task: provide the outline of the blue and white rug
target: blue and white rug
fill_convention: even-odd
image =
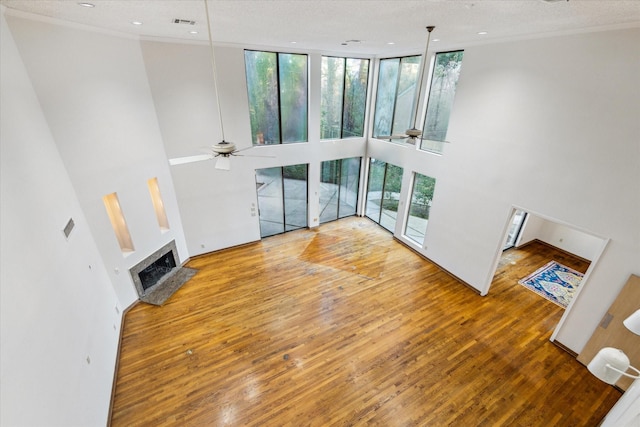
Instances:
[[[584,274],[553,261],[551,261],[530,275],[518,281],[518,283],[547,299],[560,306],[566,308],[580,284]]]

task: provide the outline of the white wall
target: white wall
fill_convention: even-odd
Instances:
[[[545,225],[547,221],[539,216],[530,214],[527,214],[517,241],[517,246],[521,246],[532,241],[536,239],[540,239],[542,233],[542,229]]]
[[[188,258],[178,206],[141,53],[139,41],[45,22],[8,16],[8,21],[54,138],[83,210],[86,215],[122,307],[127,307],[138,298],[128,269],[170,241],[175,239],[181,262]],[[136,251],[125,257],[118,244],[102,200],[103,195],[117,193]],[[170,226],[169,232],[162,233],[158,225],[146,181],[157,176]]]
[[[535,239],[546,243],[587,260],[592,261],[601,252],[603,245],[603,239],[580,231],[559,223],[544,219],[534,214],[528,213],[522,228],[521,235],[518,242],[518,246],[522,245]]]
[[[602,249],[603,239],[559,223],[547,220],[529,212],[523,226],[518,239],[517,246],[521,246],[531,241],[536,239],[549,244],[564,251],[571,253],[592,262]]]
[[[466,49],[448,137],[443,157],[433,158],[423,154],[422,164],[408,163],[412,169],[436,177],[437,182],[424,254],[482,292],[488,289],[493,273],[493,261],[500,248],[512,206],[525,206],[535,212],[611,240],[557,335],[559,341],[578,353],[629,276],[640,271],[640,128],[637,123],[640,106],[640,67],[639,28],[479,46]],[[384,151],[381,142],[374,145],[371,152]],[[392,159],[396,153],[381,153],[378,157]]]
[[[216,170],[212,161],[171,166],[171,171],[182,216],[189,254],[195,255],[245,243],[260,239],[259,218],[252,215],[251,207],[257,207],[255,169],[305,163],[309,163],[309,226],[318,226],[319,206],[318,192],[321,160],[365,156],[365,138],[356,138],[345,141],[320,141],[319,111],[320,107],[320,67],[321,55],[313,54],[309,56],[310,75],[308,143],[256,147],[242,154],[274,157],[231,157],[231,171]],[[211,68],[211,54],[208,45],[190,45],[148,41],[143,41],[141,45],[165,147],[170,158],[199,154],[204,147],[222,141]],[[225,139],[234,142],[240,150],[251,146],[250,120],[245,75],[244,49],[233,47],[216,47],[215,51]]]
[[[546,221],[545,226],[541,235],[540,240],[550,244],[563,250],[588,260],[593,260],[601,250],[603,245],[603,239],[590,235],[560,224],[554,223],[550,221]]]
[[[103,426],[107,420],[121,318],[116,309],[118,301],[85,216],[15,44],[6,24],[3,11],[0,22],[0,51],[1,57],[0,88],[1,190],[0,217],[1,237],[0,280],[1,351],[0,390],[1,400],[0,425],[7,426]],[[74,219],[75,227],[67,240],[62,231],[70,217]]]

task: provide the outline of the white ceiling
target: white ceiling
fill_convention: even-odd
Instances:
[[[568,1],[522,0],[368,0],[208,0],[213,36],[216,43],[272,47],[282,49],[385,56],[423,50],[426,34],[425,25],[436,25],[433,49],[444,50],[488,42],[603,29],[640,26],[640,0],[572,0]],[[31,13],[117,32],[131,34],[145,38],[208,40],[204,0],[84,0],[94,4],[94,8],[81,7],[78,3],[83,0],[0,0],[8,9]],[[174,18],[197,21],[195,25],[173,23]],[[134,26],[131,21],[140,21],[144,25]],[[190,30],[197,30],[199,34],[189,34]],[[486,35],[477,35],[481,31],[488,31]]]

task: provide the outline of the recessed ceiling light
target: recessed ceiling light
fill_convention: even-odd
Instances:
[[[143,22],[139,21],[132,21],[131,24],[138,26],[143,25]]]
[[[94,4],[85,2],[81,2],[77,4],[83,7],[90,8],[94,8],[95,6]]]
[[[387,42],[387,45],[395,45],[395,42]]]
[[[289,43],[293,44],[297,44],[297,41],[292,41]]]
[[[198,34],[198,31],[193,30],[188,32],[191,34],[195,34],[193,35]]]
[[[437,39],[433,39],[432,42],[438,42],[441,40],[439,39],[435,38]]]
[[[481,35],[485,35],[489,33],[486,31],[481,31],[476,34]]]

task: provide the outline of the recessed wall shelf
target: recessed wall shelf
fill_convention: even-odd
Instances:
[[[121,209],[117,194],[114,192],[103,197],[103,201],[119,245],[124,255],[127,255],[131,253],[135,250],[127,224]]]

